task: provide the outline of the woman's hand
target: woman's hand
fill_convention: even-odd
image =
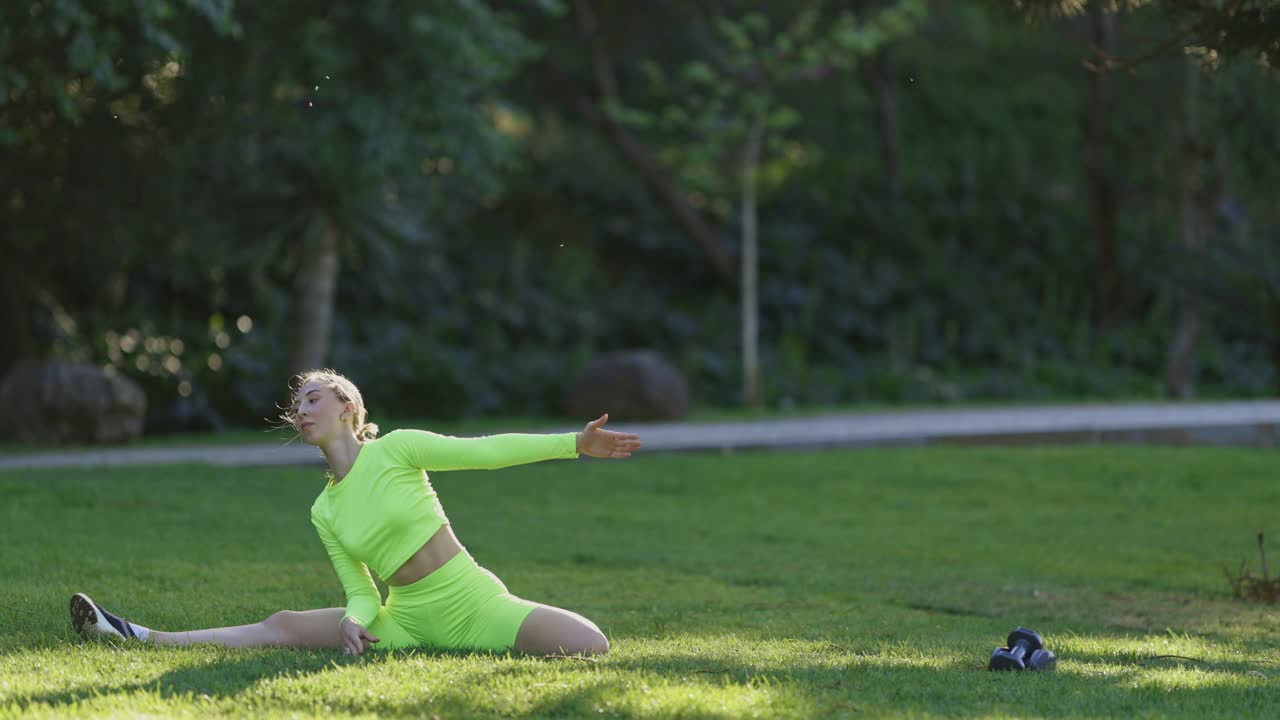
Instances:
[[[361,625],[353,619],[348,617],[341,622],[340,633],[342,641],[344,654],[358,656],[371,647],[371,643],[376,643],[380,641],[378,638],[374,637]]]
[[[608,420],[607,412],[596,420],[587,423],[583,431],[577,435],[577,452],[594,457],[605,458],[622,458],[629,457],[632,452],[642,446],[638,435],[622,433],[600,429]]]

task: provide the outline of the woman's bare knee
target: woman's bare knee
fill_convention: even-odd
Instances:
[[[294,611],[286,610],[282,610],[274,613],[259,624],[268,627],[282,627],[288,625],[290,618],[298,613]]]
[[[284,610],[276,612],[259,624],[265,644],[293,647],[312,648],[331,648],[340,646],[339,623],[345,611],[342,607],[321,610],[299,611]]]
[[[296,611],[283,610],[275,613],[259,623],[264,641],[269,644],[276,645],[290,645],[294,639],[293,626],[296,625]]]
[[[598,629],[583,627],[571,633],[567,633],[559,642],[553,642],[554,649],[549,651],[548,654],[583,656],[602,656],[607,654],[610,648],[608,640]]]
[[[610,648],[610,644],[606,636],[596,628],[582,645],[578,654],[601,656],[608,654]]]

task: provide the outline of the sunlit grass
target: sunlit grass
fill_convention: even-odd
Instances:
[[[307,509],[324,480],[314,468],[232,470],[197,466],[0,473],[0,578],[0,717],[180,715],[477,717],[1275,717],[1280,710],[1277,609],[1232,600],[1221,566],[1256,561],[1255,528],[1271,529],[1280,494],[1272,451],[1108,447],[1016,450],[949,448],[849,452],[639,456],[625,462],[553,462],[493,472],[441,473],[432,477],[461,539],[519,595],[579,611],[597,622],[614,644],[610,656],[595,660],[554,660],[417,650],[350,658],[331,652],[124,647],[78,642],[68,626],[65,601],[78,590],[135,620],[166,630],[254,622],[277,610],[339,606],[342,592],[308,523]],[[984,669],[990,653],[1016,624],[1036,628],[1060,658],[1055,674],[991,674]]]

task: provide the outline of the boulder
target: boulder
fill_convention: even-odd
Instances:
[[[146,395],[136,383],[125,377],[108,375],[103,369],[88,363],[73,364],[50,362],[19,366],[9,373],[0,386],[0,437],[21,442],[61,443],[123,443],[138,438],[142,431],[146,405]]]
[[[579,418],[594,419],[607,411],[611,420],[648,421],[681,419],[687,415],[691,403],[687,380],[677,369],[653,350],[636,350],[604,354],[591,359],[574,378],[563,396],[563,409],[566,414]]]

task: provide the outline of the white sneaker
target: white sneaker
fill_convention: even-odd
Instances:
[[[106,637],[122,640],[135,639],[140,641],[144,640],[135,630],[136,626],[98,606],[85,593],[76,593],[70,600],[70,612],[73,626],[82,637]]]

